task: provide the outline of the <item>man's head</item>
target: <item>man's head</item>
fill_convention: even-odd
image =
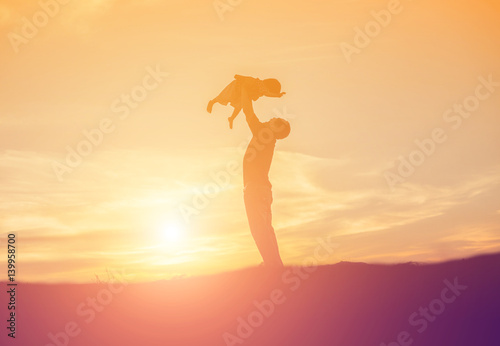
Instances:
[[[278,139],[283,139],[287,137],[289,135],[290,131],[290,125],[288,121],[284,119],[280,118],[273,118],[267,123],[269,123],[269,127],[273,133],[275,138]]]

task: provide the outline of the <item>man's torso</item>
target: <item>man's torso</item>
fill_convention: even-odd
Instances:
[[[266,187],[271,188],[271,184],[268,177],[274,151],[276,141],[271,130],[263,123],[262,127],[255,133],[250,142],[245,153],[243,161],[243,176],[245,189],[254,187],[259,188]]]

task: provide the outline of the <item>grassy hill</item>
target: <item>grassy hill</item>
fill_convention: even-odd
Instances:
[[[374,265],[344,262],[333,265],[303,268],[287,267],[283,273],[269,272],[260,267],[209,276],[145,283],[112,282],[96,284],[19,284],[16,289],[16,339],[7,337],[8,329],[2,328],[1,345],[71,345],[79,346],[102,345],[106,346],[123,345],[212,345],[303,346],[328,345],[336,346],[403,345],[442,346],[500,346],[500,253],[436,264],[422,264]],[[1,293],[1,301],[3,325],[8,326],[8,293]],[[8,291],[7,285],[2,283],[3,291]]]

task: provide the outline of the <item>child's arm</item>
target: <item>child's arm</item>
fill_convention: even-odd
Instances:
[[[275,97],[279,98],[286,94],[286,92],[276,93],[271,92],[269,91],[265,91],[264,94],[264,96],[271,97]]]

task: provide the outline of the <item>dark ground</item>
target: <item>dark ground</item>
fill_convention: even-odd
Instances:
[[[392,265],[371,265],[360,263],[342,263],[314,268],[287,268],[284,276],[255,268],[209,276],[166,281],[125,285],[119,282],[112,286],[108,283],[80,285],[74,284],[19,284],[17,291],[16,339],[7,338],[8,300],[6,284],[2,282],[1,307],[2,332],[0,337],[1,345],[44,346],[76,345],[80,346],[101,345],[202,345],[313,346],[317,345],[348,346],[412,345],[433,346],[500,346],[500,254],[495,254],[431,265],[408,264]],[[50,339],[49,332],[57,337],[58,342]],[[446,287],[456,285],[453,290]]]

